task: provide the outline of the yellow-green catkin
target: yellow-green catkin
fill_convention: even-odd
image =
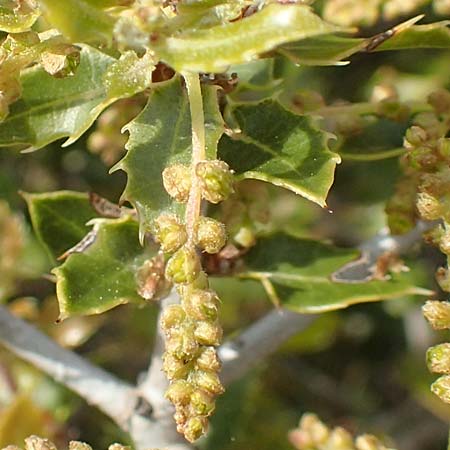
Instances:
[[[218,376],[221,366],[216,349],[222,341],[222,330],[218,317],[220,301],[217,295],[209,286],[207,277],[201,266],[200,252],[218,253],[226,243],[227,238],[224,224],[214,219],[201,216],[195,218],[195,223],[188,226],[177,216],[170,214],[162,214],[154,221],[153,232],[163,251],[171,255],[167,262],[165,272],[166,278],[174,283],[181,299],[180,304],[168,306],[162,313],[161,326],[166,338],[166,351],[163,357],[163,368],[171,383],[165,395],[175,406],[175,419],[178,431],[183,434],[188,441],[193,442],[203,435],[207,430],[209,417],[214,411],[216,397],[225,391]],[[166,168],[163,174],[163,181],[167,192],[178,202],[184,203],[188,202],[192,189],[199,187],[202,198],[214,203],[224,200],[233,192],[233,176],[227,164],[221,161],[203,161],[196,166],[196,178],[193,183],[190,167],[177,164]],[[191,235],[185,230],[192,229]]]
[[[315,414],[308,413],[303,415],[299,423],[298,427],[290,431],[289,435],[289,439],[292,445],[298,450],[393,450],[386,447],[379,439],[372,435],[365,434],[360,436],[355,439],[350,433],[343,428],[339,427],[332,429],[325,425]]]

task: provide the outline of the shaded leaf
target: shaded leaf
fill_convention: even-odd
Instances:
[[[307,6],[298,4],[294,5],[270,4],[261,11],[241,20],[211,27],[207,29],[199,29],[165,39],[155,45],[155,49],[161,58],[178,71],[223,72],[230,64],[238,64],[250,61],[284,43],[298,40],[311,36],[333,32],[339,29],[323,21]]]
[[[175,203],[168,195],[163,186],[162,175],[164,168],[175,163],[189,164],[191,157],[191,124],[188,100],[186,92],[182,86],[179,78],[175,78],[154,90],[145,108],[140,115],[124,128],[131,133],[126,147],[128,151],[126,156],[113,169],[123,169],[129,177],[123,198],[130,201],[137,209],[140,219],[142,229],[147,229],[153,219],[163,211],[171,211],[182,215],[185,206]],[[223,130],[223,125],[217,102],[216,88],[211,86],[203,86],[205,118],[207,157],[215,158],[217,142]]]
[[[10,0],[4,0],[0,6],[0,30],[9,33],[17,33],[29,30],[40,15],[40,10],[30,1],[23,1],[17,2]]]
[[[81,240],[90,231],[86,224],[90,219],[96,217],[96,213],[91,205],[87,194],[70,191],[57,191],[57,192],[34,194],[23,194],[28,206],[33,227],[38,238],[47,251],[52,261],[55,262],[58,257]]]
[[[308,65],[334,65],[356,53],[368,51],[412,50],[422,48],[450,49],[450,39],[449,20],[432,24],[408,26],[408,22],[400,25],[396,28],[367,39],[339,36],[328,34],[313,37],[283,45],[278,48],[277,52],[287,57],[297,64]]]
[[[325,199],[334,179],[334,172],[336,164],[340,162],[339,156],[328,149],[327,142],[329,135],[317,128],[309,117],[296,115],[285,109],[276,101],[272,99],[256,104],[238,105],[231,109],[232,116],[241,131],[232,137],[224,136],[219,143],[219,157],[228,163],[240,179],[256,179],[268,182],[292,191],[325,207]]]
[[[407,294],[422,295],[432,295],[431,291],[416,287],[414,283],[414,277],[409,273],[393,274],[391,279],[387,281],[372,281],[365,283],[352,284],[344,283],[334,283],[330,280],[330,276],[341,267],[358,257],[358,252],[353,250],[341,249],[316,241],[300,239],[282,233],[260,239],[257,244],[245,257],[245,269],[238,277],[260,280],[273,301],[289,309],[302,313],[316,313],[345,308],[353,304],[396,298]]]
[[[107,69],[115,60],[109,56],[89,46],[82,47],[80,64],[74,76],[61,79],[54,78],[48,74],[40,67],[34,67],[25,71],[21,77],[21,81],[23,90],[21,98],[11,106],[9,116],[0,125],[0,146],[11,146],[15,145],[28,146],[38,149],[58,139],[69,136],[68,141],[63,145],[69,145],[79,138],[90,126],[101,111],[97,109],[95,113],[91,110],[106,100],[106,92],[103,82],[103,76]]]
[[[132,302],[139,303],[144,301],[137,293],[136,273],[145,260],[155,254],[155,250],[140,245],[138,237],[139,227],[137,222],[129,216],[118,219],[96,219],[97,235],[94,243],[83,252],[71,254],[63,264],[52,271],[57,276],[57,295],[59,303],[61,320],[73,315],[99,314],[121,304]]]
[[[386,40],[375,49],[375,51],[400,50],[422,48],[437,48],[450,49],[450,28],[449,30],[450,21],[444,21],[426,25],[418,25],[410,27],[401,32],[395,34],[390,38]]]
[[[107,43],[111,42],[114,23],[114,18],[90,1],[86,0],[66,0],[62,1],[48,0],[39,0],[42,11],[51,26],[57,29],[71,40],[75,42],[98,42]]]

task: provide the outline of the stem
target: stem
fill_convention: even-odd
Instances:
[[[360,103],[356,103],[341,105],[331,105],[320,108],[316,111],[312,112],[312,114],[316,114],[323,117],[327,117],[345,114],[368,115],[377,115],[378,113],[380,103],[374,102],[362,102]],[[423,112],[431,111],[432,109],[431,104],[415,101],[413,102],[405,102],[405,104],[410,110],[411,115]]]
[[[396,149],[387,150],[375,153],[363,154],[365,153],[352,153],[338,152],[344,161],[368,162],[373,161],[377,161],[396,157],[401,155],[405,153],[406,151],[405,147],[395,148]]]
[[[194,246],[194,234],[197,221],[200,215],[201,201],[201,190],[196,171],[197,164],[206,159],[204,117],[203,102],[199,75],[195,73],[185,73],[183,76],[186,83],[189,99],[191,117],[192,131],[192,158],[191,162],[192,180],[192,184],[186,209],[185,222],[188,239],[188,244]]]

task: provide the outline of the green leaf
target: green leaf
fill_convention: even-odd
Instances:
[[[402,23],[399,30],[392,29],[392,33],[386,32],[367,39],[338,36],[331,34],[321,35],[282,45],[277,49],[278,53],[288,58],[297,64],[308,65],[333,65],[354,54],[360,52],[373,51],[410,50],[425,48],[446,49],[450,48],[450,39],[449,20],[432,24],[407,26],[401,30]]]
[[[88,194],[71,191],[59,191],[55,192],[34,194],[25,193],[23,194],[28,206],[32,224],[35,232],[39,240],[44,246],[53,262],[66,251],[79,242],[90,230],[85,224],[97,215],[90,203]]]
[[[396,298],[405,295],[432,295],[431,291],[416,287],[414,283],[414,277],[410,273],[394,274],[389,281],[372,281],[365,283],[333,283],[330,278],[332,274],[343,266],[359,256],[357,251],[337,248],[320,242],[296,238],[282,233],[260,239],[257,244],[245,257],[245,269],[237,276],[244,278],[260,280],[273,301],[289,309],[302,313],[318,313],[345,308],[353,304]]]
[[[375,51],[400,50],[422,48],[435,48],[450,49],[450,31],[449,27],[450,21],[443,21],[426,25],[418,25],[412,26],[400,32],[396,33],[391,37],[375,48]]]
[[[69,145],[79,138],[91,125],[101,111],[91,111],[106,99],[106,92],[103,82],[103,76],[110,65],[116,60],[89,46],[83,46],[81,54],[81,60],[74,76],[61,79],[54,78],[48,74],[40,67],[34,67],[25,71],[21,77],[22,89],[22,97],[10,107],[10,114],[0,125],[0,146],[11,146],[15,145],[28,146],[37,149],[63,137],[69,137],[64,146]]]
[[[9,0],[4,0],[0,8],[0,30],[9,33],[16,33],[23,32],[30,29],[41,13],[38,8],[34,8],[25,2],[21,2],[17,3]]]
[[[163,211],[169,211],[182,215],[184,210],[184,205],[175,203],[168,195],[164,188],[161,175],[165,167],[176,163],[189,164],[191,157],[191,122],[187,94],[179,78],[175,78],[154,90],[145,108],[140,115],[124,128],[131,133],[126,147],[128,151],[125,157],[112,170],[122,169],[128,174],[128,182],[122,198],[130,201],[137,209],[141,224],[141,230],[147,230],[153,219]],[[203,86],[203,97],[205,114],[206,144],[208,158],[215,159],[217,143],[223,131],[223,122],[218,108],[216,88],[211,86]]]
[[[105,85],[107,89],[107,94],[109,99],[118,99],[131,96],[146,89],[152,83],[152,73],[155,67],[155,62],[150,52],[147,52],[143,57],[139,58],[134,51],[128,51],[121,55],[120,59],[110,66],[104,77]]]
[[[48,0],[39,0],[42,11],[46,17],[51,26],[57,29],[71,40],[75,42],[93,42],[110,43],[112,39],[112,35],[114,24],[114,18],[106,12],[92,4],[93,2],[86,0],[66,0],[62,1]]]
[[[268,182],[292,191],[325,207],[326,196],[334,180],[335,165],[340,162],[339,156],[331,152],[327,146],[328,134],[315,127],[310,117],[296,115],[285,109],[276,101],[272,99],[256,104],[238,105],[231,109],[231,114],[241,132],[235,134],[232,138],[224,135],[219,144],[219,157],[228,163],[240,179],[256,179]]]
[[[164,61],[180,72],[186,71],[199,72],[224,72],[230,64],[239,64],[250,61],[284,43],[295,41],[311,36],[333,32],[339,30],[335,26],[325,23],[305,5],[294,5],[270,4],[261,11],[241,20],[215,26],[208,29],[200,29],[164,39],[155,44],[155,50]]]
[[[69,256],[65,263],[52,271],[57,276],[57,295],[60,307],[60,316],[61,320],[73,315],[99,314],[121,304],[130,302],[141,303],[145,301],[138,295],[136,276],[137,270],[147,258],[154,256],[155,251],[148,246],[144,249],[140,244],[138,237],[139,227],[136,221],[127,215],[120,219],[97,219],[96,224],[97,230],[95,242],[81,253],[74,253]]]
[[[367,43],[365,39],[338,36],[329,34],[306,39],[284,45],[277,49],[277,52],[288,58],[297,64],[306,65],[314,65],[318,66],[325,65],[334,65],[346,58],[360,51],[366,47]]]

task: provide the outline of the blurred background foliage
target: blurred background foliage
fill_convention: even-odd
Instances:
[[[424,361],[426,348],[443,339],[432,332],[421,315],[421,300],[406,297],[387,302],[354,306],[346,310],[324,314],[308,329],[285,344],[280,350],[243,379],[233,384],[219,401],[209,437],[199,443],[203,450],[291,449],[287,434],[304,412],[313,411],[330,424],[343,426],[355,434],[365,431],[391,438],[397,448],[407,450],[445,449],[450,409],[428,391],[431,379]],[[123,306],[99,316],[70,318],[59,325],[55,323],[58,314],[48,258],[32,233],[24,202],[18,191],[41,192],[64,189],[95,192],[117,203],[125,184],[123,172],[108,174],[109,168],[123,155],[125,138],[118,132],[139,110],[145,99],[137,97],[116,104],[105,112],[84,138],[67,148],[55,143],[31,155],[3,149],[0,154],[0,297],[15,314],[33,322],[65,347],[71,348],[127,380],[133,381],[148,364],[156,320],[156,307]],[[386,224],[384,207],[400,174],[397,157],[375,161],[356,161],[348,155],[400,148],[409,119],[398,116],[393,119],[362,119],[358,122],[334,124],[341,131],[340,138],[330,143],[344,155],[325,210],[288,192],[272,187],[254,187],[255,191],[266,190],[268,214],[258,230],[283,229],[297,235],[330,241],[344,247],[353,247],[374,234]],[[282,82],[276,86],[285,105],[291,108],[308,110],[308,105],[379,101],[386,92],[395,92],[399,100],[424,100],[428,94],[439,88],[450,88],[450,52],[416,50],[401,52],[355,55],[348,66],[326,67],[298,67],[286,60],[274,60],[274,73]],[[0,348],[0,448],[8,444],[22,445],[23,438],[31,434],[46,436],[62,446],[71,438],[86,441],[96,448],[106,448],[113,441],[129,442],[113,423],[65,389]],[[256,282],[218,279],[213,282],[224,300],[222,318],[227,336],[236,333],[273,308]],[[429,247],[416,250],[407,262],[416,274],[419,285],[436,290],[433,272],[444,260],[437,251]],[[368,36],[386,29],[394,23],[386,18],[376,21],[366,20],[361,35]],[[440,19],[430,2],[416,2],[430,22]],[[322,1],[316,7],[328,7]]]

